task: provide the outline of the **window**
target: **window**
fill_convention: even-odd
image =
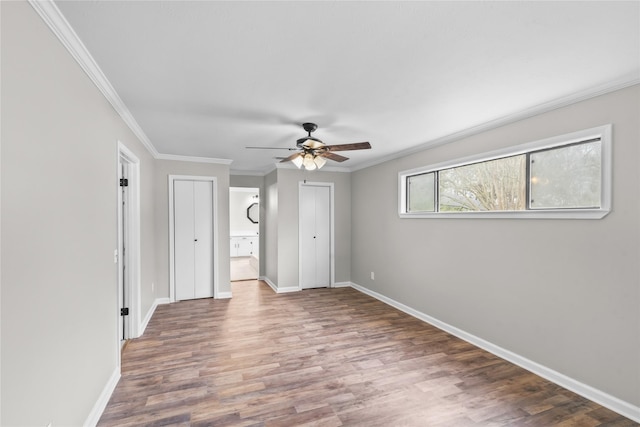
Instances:
[[[400,216],[404,218],[484,216],[488,217],[557,218],[602,218],[610,211],[610,142],[611,126],[607,125],[558,137],[526,144],[474,157],[406,171],[399,173],[400,205]]]
[[[420,174],[407,177],[407,185],[409,189],[407,196],[407,210],[410,212],[434,212],[435,190],[434,186],[435,182],[435,172],[430,173]]]

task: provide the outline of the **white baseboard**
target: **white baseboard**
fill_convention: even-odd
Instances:
[[[142,336],[154,312],[158,305],[171,303],[170,298],[157,298],[153,303],[142,322],[139,326],[139,333],[138,337]]]
[[[281,293],[299,292],[301,290],[300,288],[296,286],[297,287],[278,287],[276,292],[280,294]]]
[[[228,299],[232,298],[232,292],[230,291],[226,292],[218,292],[216,299]]]
[[[353,287],[353,283],[349,282],[335,282],[332,287],[333,288],[349,287]]]
[[[283,293],[296,292],[300,291],[300,287],[284,287],[280,288],[275,285],[268,277],[264,276],[260,276],[259,279],[260,280],[264,281],[266,283],[272,288],[274,292],[279,293]]]
[[[487,351],[495,355],[580,395],[626,417],[640,423],[640,407],[634,405],[556,371],[496,345],[423,313],[376,292],[351,282],[352,287],[357,290],[381,301],[406,313]]]
[[[112,394],[115,389],[120,378],[120,366],[117,366],[106,384],[83,425],[85,427],[95,427],[98,423],[107,405]]]
[[[264,276],[261,276],[260,275],[259,280],[263,281],[272,288],[273,291],[277,293],[277,287],[268,277]]]

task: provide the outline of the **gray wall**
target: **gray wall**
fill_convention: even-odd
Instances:
[[[278,213],[277,217],[278,227],[277,231],[278,271],[277,288],[297,287],[299,282],[298,261],[298,229],[299,225],[298,214],[299,182],[306,180],[312,182],[334,182],[335,253],[335,282],[347,282],[351,279],[351,173],[317,171],[311,172],[295,169],[277,169],[277,205]]]
[[[280,287],[297,286],[297,212],[298,182],[303,179],[335,182],[336,207],[336,282],[352,281],[633,404],[640,405],[640,259],[639,86],[586,101],[420,153],[349,174],[325,172],[311,174],[289,169],[277,169],[263,178],[231,177],[236,186],[263,179],[264,225],[261,270]],[[229,170],[226,165],[154,160],[35,12],[25,2],[1,2],[1,195],[0,326],[2,335],[0,378],[0,425],[82,425],[117,366],[117,268],[112,253],[117,246],[117,140],[122,141],[141,160],[141,318],[157,299],[169,297],[168,174],[217,176],[218,181],[219,291],[229,292],[228,198]],[[614,184],[612,213],[601,220],[519,220],[441,219],[399,220],[397,213],[397,175],[400,171],[604,124],[613,123]]]
[[[33,9],[25,2],[1,2],[2,67],[2,105],[1,212],[2,230],[1,289],[1,425],[83,425],[111,376],[117,372],[118,352],[117,309],[118,303],[117,266],[113,261],[113,252],[117,247],[117,141],[121,142],[140,159],[140,184],[141,320],[148,313],[157,299],[169,297],[168,198],[168,174],[216,176],[218,186],[219,292],[230,292],[229,271],[229,225],[228,206],[229,170],[227,165],[155,160],[125,124],[112,107]]]
[[[264,261],[265,268],[263,275],[275,284],[278,283],[278,193],[277,170],[275,170],[264,177],[265,195],[265,199],[263,205],[265,209],[265,225],[264,240],[264,246],[261,246],[260,263],[261,261],[261,269]]]
[[[640,404],[640,206],[639,139],[640,87],[634,86],[460,140],[456,142],[352,173],[352,281],[474,335],[635,405]],[[602,125],[613,123],[613,208],[611,214],[600,220],[398,219],[398,172],[409,169]],[[375,271],[375,282],[370,279],[370,271]]]
[[[155,279],[153,192],[153,159],[29,4],[25,2],[1,2],[1,123],[2,156],[1,161],[2,226],[1,259],[1,424],[11,426],[82,425],[117,366],[117,266],[112,253],[117,247],[117,140],[122,141],[141,160],[141,269],[143,310],[151,305],[150,285]]]

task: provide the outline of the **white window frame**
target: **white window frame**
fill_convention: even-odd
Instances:
[[[398,173],[398,190],[399,218],[490,218],[529,219],[533,218],[556,219],[601,219],[611,211],[612,187],[612,124],[605,125],[579,131],[489,152],[403,171]],[[601,142],[601,202],[599,208],[577,208],[543,209],[516,211],[430,212],[407,212],[407,177],[420,174],[435,172],[445,169],[458,167],[474,163],[483,162],[576,143],[595,138],[599,138]],[[435,204],[438,205],[439,201],[436,196]]]

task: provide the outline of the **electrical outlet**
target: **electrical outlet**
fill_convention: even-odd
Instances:
[[[118,264],[118,249],[115,249],[114,252],[114,263]]]
[[[371,272],[371,280],[375,280],[375,273],[373,272]]]

